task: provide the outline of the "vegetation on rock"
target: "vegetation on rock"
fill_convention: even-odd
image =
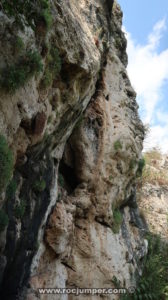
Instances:
[[[46,187],[46,183],[44,179],[38,181],[36,181],[33,187],[33,188],[36,192],[40,192],[44,191]]]
[[[135,159],[131,159],[129,167],[130,167],[130,170],[133,170],[137,165],[137,160]]]
[[[8,224],[9,220],[7,214],[4,212],[5,211],[1,209],[0,212],[0,232],[3,231]]]
[[[47,54],[46,67],[43,77],[43,78],[41,82],[41,87],[45,89],[46,88],[51,85],[53,81],[57,76],[61,70],[61,60],[58,49],[51,47],[51,48],[48,55]]]
[[[145,158],[143,158],[139,160],[138,163],[137,176],[140,177],[142,176],[142,173],[145,166]]]
[[[8,146],[7,142],[4,136],[0,135],[0,193],[6,187],[11,177],[13,171],[14,161],[12,152]]]
[[[23,30],[25,25],[30,26],[34,31],[38,25],[44,26],[47,31],[50,27],[52,23],[52,17],[51,15],[49,1],[47,0],[36,0],[38,1],[30,0],[2,0],[0,6],[4,13],[6,13],[9,17],[13,17],[14,19],[15,24]]]
[[[17,187],[17,184],[15,180],[13,178],[7,187],[6,194],[8,200],[9,200],[14,197]]]
[[[160,238],[149,233],[147,237],[149,243],[148,254],[147,254],[142,276],[140,277],[136,291],[134,294],[125,295],[120,299],[125,300],[145,300],[143,299],[152,300],[164,300],[168,299],[168,245],[161,242]]]
[[[30,51],[25,54],[25,55],[21,56],[17,63],[7,67],[0,72],[0,88],[6,91],[7,92],[14,92],[19,88],[23,86],[33,75],[37,74],[43,70],[43,65],[42,63],[40,54],[36,51]]]
[[[117,151],[122,149],[122,145],[120,141],[118,139],[114,144],[114,149]]]
[[[15,208],[15,217],[19,219],[23,219],[22,218],[24,215],[26,207],[26,203],[24,199],[22,199],[20,203],[21,204],[18,204]]]
[[[120,213],[119,209],[115,209],[113,212],[113,224],[112,229],[115,234],[119,233],[119,232],[123,219],[121,212]]]
[[[15,52],[19,53],[23,51],[22,50],[24,49],[24,43],[21,37],[19,36],[17,36],[15,40],[14,46]]]

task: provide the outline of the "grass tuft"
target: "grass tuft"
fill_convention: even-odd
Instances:
[[[33,187],[33,189],[37,192],[43,192],[44,191],[46,187],[46,183],[44,179],[38,181],[36,181]]]
[[[122,149],[122,145],[120,141],[118,139],[114,144],[114,149],[117,151]]]
[[[122,215],[119,209],[115,209],[113,212],[113,223],[112,230],[115,234],[119,233],[119,232],[123,219]]]

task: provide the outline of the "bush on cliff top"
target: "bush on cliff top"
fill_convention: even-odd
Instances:
[[[11,177],[13,169],[14,161],[12,152],[9,148],[5,138],[1,135],[0,136],[0,193],[6,187]]]

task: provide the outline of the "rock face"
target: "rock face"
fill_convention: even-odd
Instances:
[[[12,46],[13,35],[22,35],[26,49],[36,49],[41,54],[44,67],[41,75],[32,77],[25,85],[12,94],[2,90],[0,101],[0,131],[6,138],[13,151],[16,163],[13,177],[17,184],[16,192],[9,198],[7,194],[2,193],[0,202],[9,216],[9,226],[1,233],[1,293],[4,299],[76,299],[74,295],[40,295],[37,288],[62,288],[67,287],[110,288],[115,287],[116,278],[122,287],[136,286],[136,276],[141,273],[142,259],[146,253],[146,244],[143,238],[143,225],[136,202],[136,175],[139,170],[144,132],[137,110],[136,95],[130,83],[126,70],[127,61],[125,36],[121,30],[122,13],[118,4],[114,1],[91,0],[65,1],[54,0],[50,2],[53,19],[52,27],[45,36],[40,36],[41,31],[34,32],[30,26],[25,26],[24,34],[13,27],[13,20],[9,18],[1,10],[0,40],[7,36],[4,47],[0,54],[0,66],[4,67],[4,61],[14,61]],[[44,80],[47,67],[47,54],[50,50],[49,44],[58,49],[62,64],[61,72],[54,77],[48,86],[44,88]],[[17,205],[21,205],[24,198],[25,206],[24,216],[19,218],[15,213]],[[100,296],[80,295],[80,299],[98,299]],[[103,295],[104,299],[118,299],[116,295]]]
[[[168,159],[167,155],[162,154],[157,150],[155,149],[150,152],[146,152],[146,161],[147,161],[143,177],[140,183],[140,187],[138,190],[138,203],[142,217],[145,219],[148,227],[153,234],[158,235],[164,240],[167,241],[168,237],[168,190],[167,186],[168,182]]]

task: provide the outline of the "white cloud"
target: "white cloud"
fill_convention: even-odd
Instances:
[[[160,52],[159,51],[160,42],[163,35],[166,29],[166,21],[167,20],[163,19],[156,23],[151,33],[148,37],[146,45],[141,45],[134,41],[130,33],[125,30],[128,42],[128,45],[127,49],[129,61],[128,68],[128,73],[130,77],[132,84],[135,89],[137,93],[137,99],[139,103],[142,114],[142,118],[145,123],[149,123],[151,126],[151,131],[150,135],[145,144],[147,148],[147,144],[151,146],[159,145],[164,151],[168,151],[168,119],[165,119],[164,124],[162,119],[162,124],[159,123],[159,115],[161,115],[161,109],[162,101],[164,98],[163,91],[163,87],[166,81],[168,81],[168,48]],[[159,103],[160,111],[157,110]],[[163,146],[163,140],[165,144]]]

